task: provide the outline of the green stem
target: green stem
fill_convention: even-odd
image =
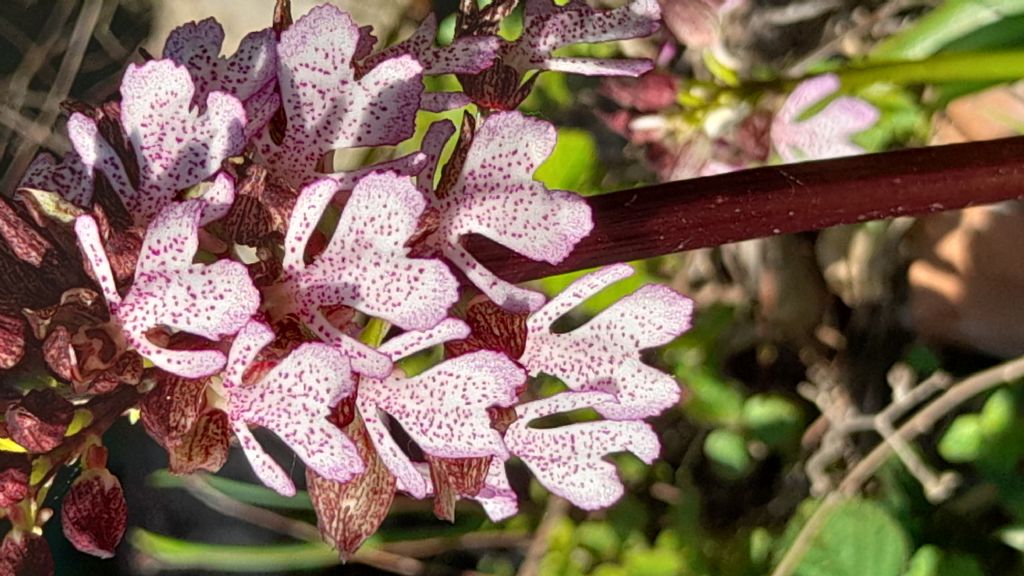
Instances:
[[[965,53],[950,53],[940,54],[921,60],[855,64],[836,71],[845,87],[860,87],[879,82],[907,85],[920,84],[941,84],[961,82],[999,82],[1017,80],[1024,77],[1024,51],[1003,51],[999,52]]]

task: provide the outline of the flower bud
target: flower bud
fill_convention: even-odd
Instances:
[[[62,504],[62,524],[64,535],[79,551],[102,558],[112,558],[115,549],[125,533],[127,520],[127,509],[122,487],[117,478],[104,468],[95,468],[84,471],[72,485]]]

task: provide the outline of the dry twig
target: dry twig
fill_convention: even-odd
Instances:
[[[905,445],[932,429],[937,422],[967,401],[1002,384],[1024,378],[1024,356],[970,376],[950,387],[892,433],[886,441],[879,444],[863,459],[848,472],[836,490],[831,491],[804,525],[782,559],[773,572],[771,576],[790,576],[795,571],[814,538],[824,526],[832,510],[841,502],[856,495],[864,485],[893,453],[893,446],[899,444]]]

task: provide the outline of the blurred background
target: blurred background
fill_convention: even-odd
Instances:
[[[521,516],[493,526],[475,504],[460,503],[453,526],[433,518],[429,503],[400,498],[381,531],[354,562],[340,568],[332,551],[288,537],[287,523],[260,522],[231,503],[260,505],[286,520],[315,521],[307,498],[284,502],[248,485],[255,480],[241,455],[235,452],[220,476],[239,482],[176,479],[164,472],[166,453],[126,420],[110,431],[111,469],[124,483],[132,531],[115,560],[99,561],[77,553],[60,537],[58,521],[47,525],[60,574],[246,573],[375,574],[390,570],[431,574],[757,575],[772,572],[821,498],[835,490],[845,473],[880,441],[877,414],[911,413],[909,390],[935,388],[1024,353],[1024,212],[1017,202],[914,219],[907,218],[753,241],[633,263],[640,273],[596,297],[579,311],[581,321],[645,282],[665,282],[698,301],[695,329],[646,359],[676,375],[687,400],[653,422],[662,437],[663,456],[650,468],[629,456],[615,458],[629,493],[610,510],[586,514],[545,493],[518,464],[509,468],[513,485],[523,498]],[[773,116],[798,78],[822,71],[842,71],[847,62],[885,62],[970,52],[981,71],[987,55],[1024,49],[1024,2],[1017,0],[732,0],[663,0],[666,27],[651,39],[572,49],[576,55],[622,54],[655,59],[657,69],[642,80],[606,81],[544,73],[523,108],[560,126],[558,148],[537,176],[549,186],[594,194],[779,161],[768,137]],[[969,401],[882,466],[860,489],[861,496],[831,515],[795,573],[803,575],[954,576],[1024,573],[1024,420],[1024,392],[1008,385]],[[166,33],[184,22],[215,16],[225,28],[228,55],[245,33],[270,25],[273,1],[6,0],[0,4],[0,189],[9,194],[38,150],[67,151],[62,103],[70,99],[96,103],[115,96],[124,67],[147,52],[159,56]],[[850,90],[880,111],[879,122],[853,139],[866,152],[1024,134],[1024,85],[995,73],[971,82],[944,82],[937,71],[935,82],[878,76]],[[450,39],[455,0],[335,1],[386,43],[403,38],[431,11],[439,12]],[[555,294],[577,275],[539,280],[541,289]],[[302,15],[315,2],[294,0],[293,13]],[[520,17],[514,14],[504,32],[514,36]]]

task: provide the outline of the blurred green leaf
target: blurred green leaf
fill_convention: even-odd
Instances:
[[[600,183],[603,171],[596,142],[589,131],[570,128],[559,128],[555,149],[549,157],[536,171],[535,178],[545,184],[551,190],[567,190],[586,195],[592,194],[600,191]]]
[[[964,463],[976,460],[980,455],[984,439],[984,433],[978,415],[974,414],[965,414],[957,417],[942,437],[938,445],[939,454],[950,463]]]
[[[603,560],[611,560],[617,556],[621,542],[615,530],[608,522],[598,521],[588,521],[580,524],[576,530],[579,543],[593,552]]]
[[[915,94],[905,87],[886,83],[874,83],[856,91],[856,95],[874,106],[880,113],[879,119],[871,128],[854,136],[853,141],[869,152],[879,152],[907,142],[925,142],[930,128],[930,111],[924,108]]]
[[[909,555],[908,539],[901,526],[881,507],[871,502],[855,500],[839,504],[831,512],[823,527],[813,539],[810,546],[795,572],[796,576],[901,576]]]
[[[186,541],[158,534],[141,529],[133,529],[129,537],[131,544],[142,557],[139,561],[152,568],[167,570],[199,569],[226,572],[280,572],[321,568],[340,564],[338,553],[325,544],[319,543],[289,544],[285,545],[263,544],[256,546],[223,545]]]
[[[204,474],[201,478],[213,488],[238,501],[260,507],[287,510],[295,510],[312,511],[313,509],[308,493],[304,491],[298,491],[294,497],[285,497],[262,485],[257,485],[213,475]],[[154,472],[147,477],[147,483],[151,486],[158,488],[185,488],[184,477],[172,475],[166,468]]]
[[[1006,433],[1014,422],[1016,414],[1015,401],[1013,395],[1009,390],[1004,388],[996,391],[990,396],[984,405],[980,414],[980,426],[984,434],[990,437]]]
[[[704,446],[704,453],[711,461],[717,465],[716,471],[725,478],[733,480],[743,477],[750,470],[752,462],[746,446],[746,440],[739,434],[733,431],[720,428],[710,432],[705,439]]]
[[[744,395],[730,383],[719,377],[706,366],[690,367],[681,364],[676,370],[676,376],[689,392],[690,397],[683,407],[688,417],[696,423],[717,426],[737,424],[741,418],[744,400]]]
[[[743,425],[753,437],[773,448],[783,448],[791,445],[798,440],[802,432],[803,420],[800,409],[790,400],[779,395],[759,394],[750,397],[744,402],[741,419]]]
[[[942,5],[926,14],[909,27],[878,44],[872,51],[871,56],[875,60],[919,59],[933,55],[949,45],[970,35],[1013,16],[1024,14],[1024,0],[948,0]]]
[[[927,545],[919,549],[910,560],[905,576],[985,576],[984,572],[975,559],[961,554],[950,554],[932,545]]]

